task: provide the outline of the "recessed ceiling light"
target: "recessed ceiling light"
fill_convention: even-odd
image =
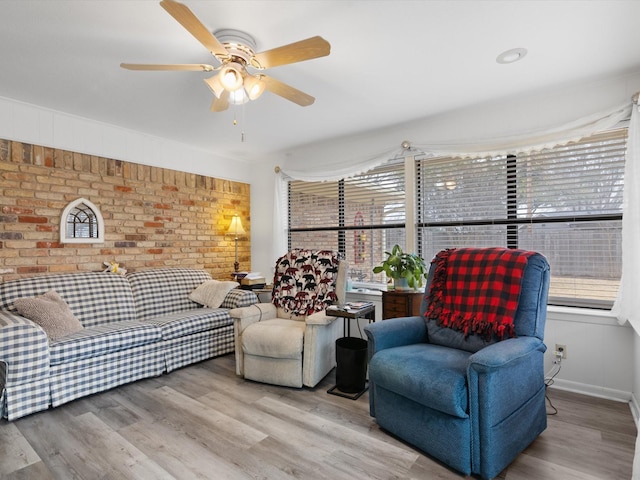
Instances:
[[[515,48],[506,51],[502,53],[496,58],[496,62],[500,64],[506,64],[513,63],[522,59],[527,53],[527,49],[523,48]]]

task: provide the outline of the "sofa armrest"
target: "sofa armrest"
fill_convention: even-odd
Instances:
[[[17,385],[41,378],[48,377],[50,366],[50,358],[48,337],[42,328],[33,322],[19,315],[6,311],[0,311],[0,361],[4,366],[3,380],[0,384],[0,390],[6,385]]]
[[[220,308],[236,309],[237,308],[247,307],[254,304],[256,304],[260,301],[254,291],[235,288],[228,292],[223,301]]]
[[[327,316],[326,311],[322,311],[320,312],[316,312],[306,317],[305,321],[307,325],[329,325],[339,317],[328,315]]]
[[[419,343],[423,343],[427,341],[427,333],[426,324],[424,318],[419,316],[414,316],[410,317],[403,317],[369,324],[364,327],[366,333],[369,341],[369,360],[377,352],[384,349]]]

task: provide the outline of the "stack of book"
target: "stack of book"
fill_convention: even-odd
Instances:
[[[362,309],[373,305],[373,302],[359,301],[355,302],[348,302],[344,304],[338,304],[329,306],[326,310],[336,310],[350,312],[357,311]]]
[[[265,287],[266,283],[265,277],[259,273],[255,272],[251,272],[240,279],[240,287],[243,289],[250,290],[261,289]]]

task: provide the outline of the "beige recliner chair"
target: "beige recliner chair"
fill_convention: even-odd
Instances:
[[[303,386],[314,387],[325,377],[336,364],[335,341],[342,336],[342,322],[325,314],[326,307],[332,304],[345,302],[345,288],[348,265],[336,252],[324,250],[295,249],[278,259],[274,276],[274,285],[271,303],[260,303],[248,307],[233,309],[230,313],[234,321],[236,369],[237,374],[247,379],[266,383],[299,388]]]

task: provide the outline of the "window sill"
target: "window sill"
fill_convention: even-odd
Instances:
[[[381,283],[371,282],[365,282],[355,281],[352,285],[351,290],[348,291],[354,293],[358,293],[375,295],[380,296],[382,291],[386,291],[387,289],[386,285]]]
[[[582,323],[597,324],[621,327],[626,327],[629,325],[620,325],[617,319],[610,310],[581,307],[572,307],[549,305],[547,309],[549,320]],[[355,294],[359,297],[365,297],[369,296],[372,300],[382,295],[382,291],[386,291],[387,289],[385,284],[370,282],[353,282],[352,289],[347,291],[347,294]]]
[[[617,319],[610,310],[593,309],[589,308],[573,307],[568,307],[551,305],[547,307],[548,319],[556,321],[560,321],[597,324],[623,327],[628,325],[620,325]]]

